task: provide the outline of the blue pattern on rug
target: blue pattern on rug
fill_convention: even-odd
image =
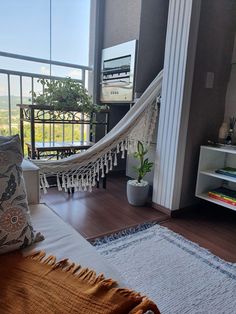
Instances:
[[[210,313],[218,314],[227,313],[236,313],[236,264],[227,262],[214,255],[205,249],[163,226],[149,223],[125,230],[93,241],[94,245],[100,254],[107,258],[109,263],[118,270],[130,287],[147,295],[156,302],[162,313],[169,313],[167,314],[180,313]],[[171,293],[174,293],[176,300],[171,297]]]
[[[169,237],[163,234],[159,235],[164,239],[173,244],[177,246],[186,252],[194,256],[210,266],[218,270],[228,276],[232,279],[236,280],[236,276],[235,272],[236,268],[236,263],[230,263],[223,260],[217,256],[214,255],[207,250],[201,247],[197,244],[174,232],[163,226],[156,225],[164,230],[169,233]],[[91,241],[91,244],[97,247],[103,244],[106,244],[119,239],[141,232],[150,228],[157,224],[153,223],[145,223],[147,224],[142,224],[132,228],[126,229],[111,235],[95,239],[95,240]],[[109,250],[108,249],[106,253],[114,251],[118,251],[135,243],[139,241],[137,240],[127,243],[129,244],[124,244],[118,248],[114,248]],[[204,251],[205,258],[201,256],[201,255],[185,246],[187,243],[189,245],[196,250],[200,249]],[[216,262],[220,264],[216,266],[213,262],[208,261],[210,257]],[[227,269],[228,270],[222,269],[222,262]],[[177,239],[184,243],[185,245],[181,244],[176,241]],[[147,236],[143,237],[147,239],[152,237],[152,235]],[[170,236],[175,238],[172,239],[171,240]]]

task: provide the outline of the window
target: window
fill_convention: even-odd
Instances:
[[[38,1],[26,0],[9,0],[0,2],[0,10],[1,14],[0,23],[0,29],[6,32],[0,31],[1,51],[34,57],[53,60],[88,66],[89,45],[90,9],[90,0],[42,0]],[[12,67],[14,64],[14,60],[8,62]]]

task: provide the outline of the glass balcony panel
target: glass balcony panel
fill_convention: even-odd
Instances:
[[[0,56],[0,69],[20,72],[33,73],[43,75],[50,75],[50,66],[47,64],[36,62],[29,61],[4,57]]]
[[[1,14],[0,25],[0,29],[6,31],[1,31],[0,34],[1,50],[7,52],[8,52],[41,58],[49,59],[50,55],[50,0],[44,0],[37,1],[27,0],[8,0],[6,1],[0,1],[0,10]]]
[[[66,77],[70,77],[74,79],[81,80],[82,80],[82,70],[80,69],[72,68],[61,66],[52,65],[51,68],[52,72],[52,76]]]
[[[9,133],[9,108],[8,89],[8,80],[7,75],[3,74],[0,74],[0,134],[3,135],[8,135]]]
[[[20,86],[20,76],[10,75],[10,99],[11,113],[10,111],[11,119],[11,134],[18,134],[20,129],[20,118],[19,109],[16,105],[20,103],[21,103]]]
[[[83,65],[88,65],[89,47],[90,16],[90,0],[52,0],[52,60],[57,60],[65,62]]]

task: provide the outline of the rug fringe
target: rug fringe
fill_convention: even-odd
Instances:
[[[132,235],[133,234],[150,228],[154,226],[158,222],[149,222],[151,223],[146,223],[138,225],[134,227],[128,228],[124,230],[116,232],[116,233],[110,235],[99,237],[88,241],[94,246],[99,246],[121,238],[128,235]]]

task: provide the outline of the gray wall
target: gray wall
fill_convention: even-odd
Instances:
[[[229,117],[234,116],[236,117],[236,37],[235,35],[234,44],[234,48],[232,60],[231,71],[230,78],[227,89],[226,100],[225,112],[224,121],[228,123],[229,121]],[[233,139],[236,144],[236,131]]]
[[[202,4],[197,48],[191,102],[185,159],[180,208],[190,206],[198,200],[194,198],[200,146],[206,143],[208,139],[217,140],[219,128],[222,122],[224,116],[226,91],[229,78],[235,31],[236,27],[235,8],[235,1],[229,0],[203,0]],[[205,88],[206,72],[214,72],[215,76],[214,85],[212,89]]]
[[[105,0],[104,5],[104,21],[103,44],[103,48],[107,48],[121,43],[139,38],[139,30],[141,10],[141,0]]]
[[[141,8],[140,27],[139,41],[138,45],[136,78],[135,91],[138,94],[142,94],[151,82],[160,71],[163,67],[164,59],[164,53],[166,33],[169,0],[143,0]]]

